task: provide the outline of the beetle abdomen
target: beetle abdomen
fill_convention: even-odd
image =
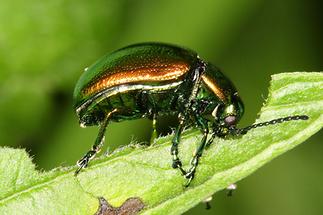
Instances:
[[[152,86],[151,90],[147,91],[137,90],[133,90],[126,92],[122,93],[118,93],[114,95],[107,97],[109,98],[104,97],[101,102],[96,104],[94,108],[98,111],[103,110],[107,111],[118,110],[111,118],[111,120],[118,121],[140,118],[145,117],[152,117],[153,114],[163,115],[164,114],[169,114],[177,111],[176,106],[178,98],[177,94],[173,92],[181,85],[175,86],[174,84],[173,87],[169,86],[168,85],[169,89],[157,89]],[[147,85],[140,85],[145,88],[150,87]]]

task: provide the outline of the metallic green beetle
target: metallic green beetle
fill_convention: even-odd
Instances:
[[[243,134],[252,128],[290,120],[301,119],[305,116],[296,116],[279,119],[260,124],[256,124],[243,129],[237,129],[236,125],[242,116],[244,111],[243,104],[236,89],[230,80],[213,65],[205,62],[193,51],[172,45],[160,43],[142,43],[120,49],[105,56],[85,70],[76,85],[74,93],[74,105],[81,127],[99,125],[100,129],[92,149],[81,159],[77,163],[79,167],[75,174],[87,166],[89,162],[99,151],[103,144],[106,127],[110,121],[121,121],[147,117],[153,120],[153,131],[156,135],[156,117],[165,114],[174,114],[178,116],[179,123],[172,141],[171,153],[173,162],[173,168],[178,168],[187,180],[187,187],[194,177],[199,160],[205,147],[212,143],[214,136],[224,137],[228,134]],[[182,164],[178,156],[178,147],[183,129],[188,125],[195,125],[202,131],[203,135],[196,152],[191,161],[191,166],[187,171],[182,168]],[[212,137],[206,141],[211,129]]]

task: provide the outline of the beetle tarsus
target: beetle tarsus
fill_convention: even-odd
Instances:
[[[179,168],[183,167],[182,166],[182,162],[178,159],[174,160],[173,161],[172,166],[174,169]]]
[[[172,167],[175,169],[179,169],[182,175],[184,176],[188,173],[182,168],[182,163],[178,158],[175,160],[173,160]]]
[[[184,186],[187,187],[188,187],[193,179],[194,179],[195,175],[196,169],[198,165],[199,158],[200,156],[195,155],[191,161],[191,167],[184,176],[187,180],[187,181]]]
[[[82,169],[87,167],[90,160],[96,155],[97,151],[93,150],[91,150],[85,154],[84,157],[77,161],[77,166],[80,167],[76,170],[75,175],[77,175]]]
[[[194,179],[195,174],[195,170],[194,170],[190,172],[189,172],[184,176],[187,180],[184,186],[184,187],[188,187],[193,179]]]
[[[184,127],[184,118],[181,113],[180,115],[179,113],[178,117],[180,122],[179,125],[176,130],[173,140],[172,139],[171,153],[173,160],[172,167],[175,169],[179,169],[181,172],[183,176],[184,174],[185,176],[186,172],[182,167],[182,163],[178,156],[178,146],[180,139],[180,137]]]
[[[89,158],[87,153],[83,158],[77,161],[77,165],[79,168],[75,171],[74,175],[76,176],[82,169],[87,167],[88,164],[90,159]]]
[[[203,132],[203,137],[192,159],[190,163],[191,165],[190,169],[189,169],[185,175],[184,175],[186,179],[188,179],[187,183],[186,181],[185,187],[188,187],[194,178],[197,166],[198,166],[200,157],[202,156],[206,143],[207,137],[209,133],[209,130],[207,126],[207,122],[200,118],[196,115],[196,120],[198,125],[199,125]]]

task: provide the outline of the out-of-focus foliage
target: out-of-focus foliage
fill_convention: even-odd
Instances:
[[[226,1],[214,0],[196,1],[190,0],[172,1],[168,0],[158,1],[141,0],[137,1],[114,0],[102,1],[50,0],[44,1],[0,0],[0,144],[4,146],[25,147],[31,153],[40,169],[48,169],[63,164],[73,164],[91,146],[97,132],[97,128],[80,129],[72,107],[72,93],[74,85],[84,68],[106,53],[128,44],[145,41],[160,41],[178,44],[189,47],[197,51],[201,57],[218,65],[234,82],[245,102],[246,112],[242,125],[252,123],[263,101],[262,95],[266,95],[270,74],[291,71],[321,71],[323,66],[322,17],[318,0],[303,1],[299,0],[274,1],[254,0],[232,0]],[[294,151],[273,162],[252,176],[241,182],[235,196],[230,199],[221,194],[215,197],[214,208],[203,213],[235,214],[243,212],[250,214],[321,214],[320,202],[323,191],[321,184],[323,173],[318,171],[321,167],[323,150],[321,133],[312,138],[305,144]],[[132,138],[139,141],[148,140],[150,133],[150,122],[146,120],[111,124],[107,131],[107,145],[113,148],[120,144],[128,144]],[[191,214],[204,209],[202,205],[187,214]],[[168,128],[166,121],[161,127]]]

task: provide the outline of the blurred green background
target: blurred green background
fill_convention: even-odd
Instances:
[[[236,85],[245,103],[246,111],[241,127],[254,121],[267,93],[268,84],[271,74],[283,72],[302,71],[320,71],[323,67],[323,15],[320,8],[320,1],[306,0],[267,1],[263,0],[213,0],[203,1],[183,0],[179,1],[165,0],[154,1],[142,0],[133,1],[129,0],[44,0],[0,0],[0,146],[8,146],[26,148],[33,158],[40,170],[47,170],[60,165],[73,165],[89,149],[97,134],[97,127],[81,129],[72,107],[72,94],[74,86],[84,68],[90,65],[105,53],[133,43],[148,41],[157,41],[168,42],[185,46],[197,51],[201,57],[219,66]],[[291,214],[295,215],[308,214],[322,214],[323,149],[321,132],[294,150],[278,158],[251,176],[238,183],[238,190],[232,198],[226,197],[226,192],[216,193],[211,210],[204,210],[205,205],[201,204],[186,214]],[[145,141],[149,140],[151,129],[151,121],[144,119],[120,123],[113,123],[108,127],[106,140],[111,150],[132,140]],[[159,122],[159,130],[166,132],[170,130],[167,118]]]

